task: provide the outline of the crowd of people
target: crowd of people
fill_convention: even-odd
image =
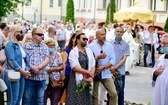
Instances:
[[[0,23],[1,32],[0,33],[0,51],[4,50],[6,57],[6,59],[0,67],[1,74],[8,88],[7,91],[7,105],[20,105],[21,103],[24,105],[47,105],[47,99],[50,98],[50,105],[55,105],[62,104],[60,101],[65,91],[66,91],[66,97],[65,101],[66,105],[104,105],[104,98],[107,91],[107,105],[124,105],[124,97],[125,75],[130,75],[129,69],[135,65],[142,63],[140,55],[141,51],[144,51],[143,63],[146,68],[150,63],[153,67],[155,64],[155,58],[156,48],[159,46],[157,33],[151,25],[147,30],[137,25],[133,28],[129,23],[125,24],[110,24],[105,27],[102,23],[97,25],[95,23],[91,22],[83,24],[81,22],[77,22],[75,27],[71,21],[68,21],[64,26],[63,22],[53,23],[48,22],[46,17],[41,25],[35,24],[24,21],[16,21],[7,23],[3,22]],[[64,84],[62,87],[58,88],[53,87],[50,79],[59,80],[64,75]],[[9,78],[9,71],[12,70],[20,73],[21,77],[16,81],[11,81]],[[160,74],[159,70],[164,70],[161,68],[154,73],[155,78]],[[115,78],[120,78],[120,85],[118,86]],[[0,94],[3,100],[3,91]],[[147,58],[152,59],[149,62]],[[119,73],[121,76],[117,77]]]

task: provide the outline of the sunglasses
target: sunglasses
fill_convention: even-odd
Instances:
[[[82,37],[83,41],[88,41],[88,38],[83,38]]]
[[[34,33],[39,36],[44,36],[44,34],[40,33]]]

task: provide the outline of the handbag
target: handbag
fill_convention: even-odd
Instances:
[[[58,80],[54,79],[50,77],[50,83],[52,88],[56,88],[59,89],[63,87],[64,86],[64,82],[65,76],[64,78],[63,73],[62,75],[60,71],[59,70],[60,75],[60,79]]]
[[[18,82],[16,81],[20,80],[21,76],[20,72],[18,72],[14,70],[8,70],[8,77],[9,81],[14,82]]]

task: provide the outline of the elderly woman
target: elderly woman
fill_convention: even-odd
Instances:
[[[44,42],[48,47],[49,52],[50,54],[49,56],[50,60],[49,64],[50,68],[51,69],[47,70],[47,74],[48,73],[50,78],[57,80],[61,77],[60,72],[61,71],[64,69],[63,63],[61,57],[60,53],[56,51],[55,47],[55,43],[54,39],[50,38],[44,41]],[[47,105],[47,101],[48,97],[50,98],[51,102],[51,104],[49,105],[58,105],[60,94],[60,90],[62,89],[54,88],[51,86],[51,81],[49,81],[49,83],[46,90],[45,89],[44,98],[44,105]]]
[[[5,73],[5,81],[8,88],[7,93],[7,101],[8,99],[7,105],[20,105],[20,101],[21,101],[24,90],[25,84],[25,79],[23,78],[28,78],[26,77],[30,76],[30,72],[28,71],[30,68],[30,67],[27,56],[25,52],[20,44],[20,40],[21,42],[24,36],[23,33],[23,28],[20,26],[12,26],[10,29],[7,39],[8,42],[7,43],[5,47],[6,61],[7,69]],[[14,82],[9,80],[8,77],[8,73],[11,69],[12,70],[16,72],[20,72],[21,76],[19,80]]]
[[[22,41],[22,43],[23,45],[28,42],[31,42],[32,40],[32,35],[33,34],[29,33],[25,35]]]

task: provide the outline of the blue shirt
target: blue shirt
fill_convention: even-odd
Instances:
[[[90,47],[92,51],[95,56],[95,57],[99,55],[100,55],[101,51],[101,50],[106,53],[106,58],[104,59],[99,59],[98,62],[98,66],[104,66],[108,63],[112,63],[110,64],[115,65],[115,56],[113,46],[108,42],[104,42],[103,46],[101,46],[96,42],[98,41],[96,41],[92,43],[88,46]],[[102,79],[109,78],[111,78],[111,75],[110,68],[103,70],[101,74],[102,74]]]
[[[130,51],[129,44],[123,40],[122,40],[118,43],[119,42],[115,42],[115,40],[112,40],[111,43],[113,46],[115,50],[116,64],[117,64],[122,60],[124,56],[129,56],[130,55]],[[118,69],[118,71],[122,74],[120,75],[125,75],[125,63],[123,63]]]

